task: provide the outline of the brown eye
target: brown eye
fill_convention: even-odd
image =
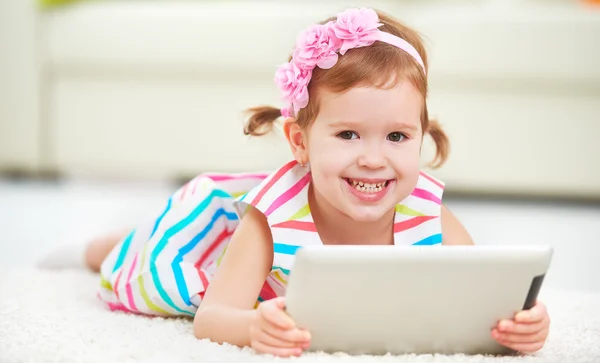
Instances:
[[[388,140],[392,141],[393,142],[398,142],[403,141],[406,137],[405,135],[399,132],[393,132],[388,135]]]
[[[353,139],[353,136],[357,136],[356,133],[355,133],[351,131],[341,131],[337,136],[341,138],[346,140],[350,140]]]

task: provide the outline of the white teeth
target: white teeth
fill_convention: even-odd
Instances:
[[[366,193],[373,193],[381,191],[386,186],[386,182],[371,183],[367,183],[357,180],[352,179],[348,179],[351,183],[352,186],[357,190]]]

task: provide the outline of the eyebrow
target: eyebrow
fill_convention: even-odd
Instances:
[[[361,125],[364,122],[355,121],[341,120],[337,120],[329,123],[329,128],[333,128],[337,129],[342,128],[349,128],[351,129]],[[392,124],[394,128],[406,130],[417,131],[418,127],[412,124],[404,122],[393,122]]]

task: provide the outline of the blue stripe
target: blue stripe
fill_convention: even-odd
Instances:
[[[225,216],[229,220],[238,220],[237,214],[228,212],[221,208],[216,210],[210,221],[202,231],[198,234],[187,244],[180,249],[178,254],[174,259],[172,263],[172,268],[179,292],[183,300],[188,306],[192,306],[182,270],[180,264],[183,260],[183,257],[195,248],[200,241],[205,238],[207,233],[213,229],[215,223],[221,216]]]
[[[301,246],[290,245],[278,243],[274,243],[273,248],[274,246],[274,253],[277,253],[289,255],[294,255],[296,252],[300,247]]]
[[[283,268],[279,266],[273,266],[272,269],[275,270],[277,269],[282,271],[284,274],[288,275],[290,274],[290,270],[288,269]]]
[[[156,231],[162,220],[167,213],[170,209],[172,204],[172,198],[171,196],[168,200],[166,208],[156,221],[151,234],[149,238],[153,238],[152,237]]]
[[[119,268],[121,267],[123,263],[135,232],[135,230],[133,230],[126,238],[123,242],[119,255],[115,264],[113,268],[113,273]]]
[[[167,230],[157,244],[150,256],[150,269],[155,287],[163,300],[175,310],[182,313],[193,316],[195,314],[181,309],[176,306],[163,288],[160,282],[155,263],[158,256],[165,247],[171,237],[178,233],[190,224],[194,222],[197,217],[201,214],[210,203],[214,197],[230,198],[230,195],[221,190],[215,189],[186,217]]]
[[[243,201],[247,196],[248,194],[248,192],[239,197],[238,198],[239,201]]]
[[[437,244],[442,243],[442,234],[437,234],[430,236],[415,243],[412,245],[433,245]]]

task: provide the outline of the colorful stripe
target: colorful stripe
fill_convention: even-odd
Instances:
[[[191,213],[166,231],[150,255],[150,268],[152,279],[157,290],[162,299],[171,307],[180,313],[193,316],[194,314],[179,308],[172,300],[165,290],[160,281],[160,277],[158,275],[155,263],[158,256],[166,246],[168,241],[175,235],[195,221],[202,213],[215,197],[221,197],[225,198],[230,196],[226,192],[216,189],[211,192]],[[178,280],[183,277],[177,275],[179,271],[175,271],[175,276],[178,286],[183,282]],[[237,216],[233,213],[230,214],[237,218]],[[189,297],[186,302],[189,306]],[[176,264],[172,264],[173,268]]]
[[[144,285],[144,281],[142,275],[142,273],[146,259],[148,245],[146,244],[142,253],[142,260],[140,266],[139,275],[137,281],[140,291],[142,298],[148,307],[150,309],[161,314],[168,315],[168,313],[164,310],[152,302],[148,295]]]
[[[132,265],[129,272],[127,277],[126,290],[128,300],[130,307],[131,310],[137,310],[134,299],[133,294],[133,293],[130,281],[138,259],[138,255],[136,254],[132,262]]]
[[[424,214],[417,211],[407,206],[402,204],[398,204],[397,206],[396,204],[395,211],[398,213],[409,216],[423,216]]]
[[[418,216],[420,217],[415,217],[405,221],[394,223],[394,233],[402,232],[415,227],[419,225],[432,219],[437,218],[436,216]]]
[[[302,178],[294,185],[276,199],[271,205],[264,213],[268,217],[276,210],[284,204],[293,198],[310,182],[311,176],[310,174],[307,174]]]
[[[287,255],[293,255],[297,252],[296,251],[301,247],[296,245],[291,245],[279,243],[273,243],[274,253],[286,254]]]
[[[212,174],[208,173],[203,175],[216,182],[223,181],[235,180],[244,179],[265,179],[270,175],[267,173],[253,173],[231,174]]]
[[[280,266],[274,265],[272,268],[272,270],[279,270],[285,274],[286,275],[290,275],[290,270],[288,269],[286,269]]]
[[[429,175],[423,172],[420,172],[420,175],[431,182],[437,186],[442,189],[444,188],[444,185],[439,182]]]
[[[123,264],[131,243],[131,241],[134,235],[135,231],[135,230],[129,233],[129,234],[123,242],[123,243],[116,262],[113,268],[113,273],[117,271],[122,265]]]
[[[111,291],[113,290],[112,286],[109,281],[104,278],[104,276],[100,276],[100,283],[101,287],[105,288],[106,289]]]
[[[117,278],[116,278],[113,290],[118,301],[120,298],[118,288],[119,283],[122,276],[123,270],[122,268],[117,275]]]
[[[265,282],[260,292],[259,297],[263,301],[270,300],[277,297],[277,295],[270,285],[266,282]]]
[[[187,306],[192,306],[184,275],[181,266],[184,256],[191,252],[200,241],[205,239],[206,235],[213,229],[217,220],[223,216],[230,220],[237,220],[237,214],[228,212],[221,208],[220,207],[213,215],[210,221],[203,230],[199,233],[187,244],[180,249],[178,254],[172,261],[171,265],[178,290],[182,299]],[[206,251],[203,257],[205,258],[209,255],[210,251]],[[217,244],[215,243],[211,246],[213,251]]]
[[[290,220],[294,220],[303,218],[310,214],[310,207],[308,203],[305,205],[290,217]]]
[[[441,199],[439,198],[431,192],[423,189],[417,188],[411,193],[411,194],[416,197],[434,202],[435,203],[441,205]]]
[[[278,228],[291,229],[307,231],[312,232],[317,232],[315,224],[313,222],[303,221],[290,220],[272,225],[273,228]]]
[[[224,240],[232,235],[234,231],[229,231],[231,230],[224,229],[215,240],[211,242],[211,244],[203,253],[200,258],[195,265],[196,268],[202,268],[203,264],[205,263],[207,258],[214,252],[214,250],[222,244]]]
[[[419,241],[414,243],[413,245],[433,245],[437,244],[442,243],[442,234],[434,234]]]
[[[167,205],[164,210],[156,221],[150,236],[149,238],[151,238],[153,237],[161,222],[165,216],[171,208],[172,204],[172,198],[169,198],[167,202]]]
[[[264,196],[272,187],[276,182],[280,180],[283,175],[284,175],[298,163],[294,160],[289,162],[279,169],[267,183],[259,192],[254,199],[250,204],[256,207],[261,200]]]

